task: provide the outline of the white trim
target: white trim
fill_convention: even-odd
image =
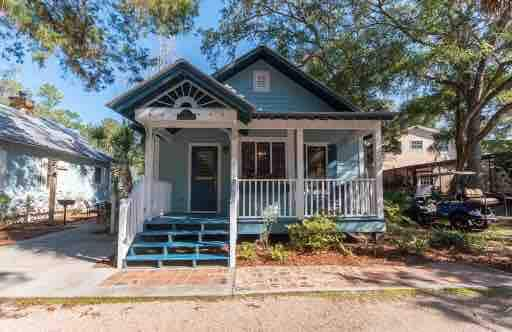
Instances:
[[[229,218],[229,244],[230,242],[229,251],[229,264],[230,268],[235,268],[236,264],[236,246],[238,234],[237,229],[239,211],[238,207],[239,201],[238,172],[238,165],[240,157],[238,154],[240,142],[239,141],[240,136],[238,130],[234,130],[229,134],[231,151],[230,178],[230,195]]]
[[[309,162],[308,164],[309,158],[309,154],[308,147],[312,146],[313,147],[324,147],[325,149],[325,177],[323,178],[327,178],[328,168],[328,147],[329,143],[319,143],[313,142],[311,143],[304,143],[305,151],[304,161],[306,178],[310,180],[309,173]]]
[[[349,130],[367,130],[374,131],[380,124],[380,120],[320,120],[266,119],[253,119],[247,124],[245,124],[233,119],[217,120],[175,120],[163,118],[159,116],[152,116],[152,108],[136,109],[135,116],[136,121],[158,128],[228,128],[251,129],[326,129]],[[229,108],[227,109],[201,109],[202,111],[206,110],[211,111],[219,110],[236,112]],[[166,110],[173,110],[171,107]]]
[[[296,215],[298,219],[302,220],[304,217],[305,208],[304,199],[305,188],[304,183],[304,136],[303,129],[296,129],[296,166],[297,170],[296,195]]]
[[[194,143],[188,142],[188,169],[187,167],[188,186],[187,190],[188,190],[187,206],[189,213],[220,213],[221,205],[221,188],[222,182],[221,175],[222,177],[221,166],[221,156],[222,156],[221,152],[222,148],[220,143]],[[192,170],[192,147],[196,146],[203,147],[217,147],[217,195],[217,211],[191,211],[191,192]]]
[[[192,82],[189,80],[184,80],[179,83],[174,85],[160,94],[155,97],[148,102],[144,104],[141,108],[144,108],[151,104],[151,103],[156,102],[161,98],[168,94],[179,87],[186,83],[188,83],[192,86],[194,86],[197,90],[195,94],[194,93],[193,99],[197,95],[197,91],[199,91],[203,93],[203,95],[207,95],[219,103],[223,105],[227,108],[226,104],[221,101],[210,93],[207,92],[196,84]],[[172,99],[175,99],[171,96],[168,96]],[[199,101],[197,99],[196,103]],[[202,99],[204,96],[200,98]],[[176,99],[177,100],[180,98]]]

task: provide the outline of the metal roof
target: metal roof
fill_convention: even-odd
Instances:
[[[67,128],[62,125],[51,120],[30,115],[16,109],[0,104],[0,142],[4,142],[14,144],[18,144],[51,152],[62,155],[72,156],[87,161],[91,161],[103,163],[110,163],[112,158],[90,145],[77,131]]]
[[[282,112],[255,112],[251,115],[253,119],[293,119],[330,120],[328,119],[337,120],[392,120],[396,115],[396,113],[390,112]]]

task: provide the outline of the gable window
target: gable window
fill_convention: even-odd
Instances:
[[[312,178],[310,179],[321,178],[326,178],[327,176],[328,153],[326,144],[305,144],[305,157],[306,164],[305,166],[306,178]]]
[[[253,178],[260,179],[277,179],[286,177],[285,142],[259,142],[247,141],[241,143],[241,150],[242,162],[241,168],[242,178],[249,179]]]
[[[423,149],[423,141],[419,140],[415,140],[410,142],[410,149],[413,151],[422,151]]]
[[[270,72],[266,70],[257,70],[253,72],[253,90],[256,92],[269,92],[270,90]]]

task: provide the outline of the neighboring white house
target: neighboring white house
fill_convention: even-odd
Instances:
[[[85,201],[92,202],[110,199],[110,168],[111,158],[94,148],[76,131],[65,127],[55,122],[29,114],[24,111],[5,106],[0,104],[0,193],[5,194],[11,199],[11,208],[22,207],[28,196],[32,199],[34,209],[38,212],[47,212],[49,205],[49,183],[48,164],[50,159],[56,161],[55,169],[56,181],[56,199],[71,199],[76,200],[78,208]]]
[[[456,158],[456,149],[452,141],[446,144],[441,144],[438,152],[433,147],[435,140],[435,135],[441,132],[437,129],[420,126],[413,126],[404,130],[400,138],[401,146],[401,153],[397,154],[393,153],[386,153],[384,159],[384,170],[403,167],[418,164],[454,159]]]

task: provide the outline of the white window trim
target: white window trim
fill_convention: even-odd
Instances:
[[[221,207],[221,187],[222,183],[221,158],[221,143],[188,143],[188,175],[187,173],[188,180],[188,190],[187,207],[189,213],[220,213]],[[192,147],[196,146],[203,147],[217,147],[217,183],[217,211],[191,211],[191,195],[192,159]]]
[[[325,174],[327,179],[328,169],[328,147],[329,143],[304,143],[305,151],[304,158],[305,166],[304,164],[305,173],[306,177],[304,178],[309,179],[309,152],[308,148],[311,147],[324,147],[325,151]]]
[[[253,73],[253,92],[270,92],[271,88],[271,78],[270,71],[268,70],[254,70]],[[265,87],[258,87],[256,83],[258,79],[256,79],[259,75],[263,75],[266,77],[266,81]]]
[[[243,161],[242,152],[242,142],[257,143],[270,143],[270,170],[271,174],[273,170],[272,159],[272,143],[284,143],[284,148],[285,174],[286,178],[290,177],[289,171],[287,165],[288,138],[286,137],[240,137],[239,152],[240,159],[239,166],[239,173],[241,177],[243,171],[242,165]],[[255,172],[257,172],[257,150],[255,147]]]
[[[409,145],[409,147],[410,151],[419,152],[424,151],[424,141],[420,140],[410,140]],[[418,143],[416,142],[421,142],[421,148],[413,148],[413,143]]]

